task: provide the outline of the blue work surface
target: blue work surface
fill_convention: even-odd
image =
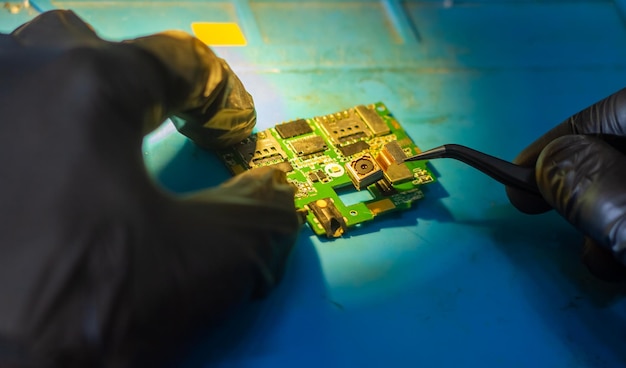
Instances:
[[[435,367],[477,366],[488,367],[614,367],[626,365],[626,303],[622,296],[625,287],[606,284],[591,277],[580,262],[581,235],[554,213],[532,216],[519,213],[508,203],[503,187],[477,171],[451,159],[430,162],[440,181],[425,188],[427,196],[409,211],[390,216],[331,242],[320,239],[304,226],[282,283],[267,299],[254,304],[191,349],[181,366],[260,367],[294,366]],[[626,2],[593,0],[358,1],[184,1],[93,1],[31,1],[31,7],[12,15],[6,7],[0,17],[0,29],[7,32],[38,11],[54,8],[71,8],[91,22],[104,38],[121,39],[175,27],[191,32],[190,22],[238,22],[248,42],[246,47],[215,47],[239,75],[257,101],[259,130],[292,119],[326,114],[364,103],[383,101],[423,150],[445,143],[461,143],[509,160],[535,138],[571,114],[626,85]],[[214,155],[194,147],[167,123],[146,139],[145,156],[149,169],[165,187],[178,193],[219,184],[230,176]]]

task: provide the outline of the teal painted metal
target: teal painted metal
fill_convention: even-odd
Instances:
[[[256,304],[194,347],[183,366],[263,367],[286,366],[527,366],[574,367],[623,366],[626,361],[625,338],[626,304],[619,296],[624,288],[608,286],[590,277],[579,261],[580,236],[554,213],[531,217],[517,212],[508,203],[502,186],[459,162],[440,160],[431,164],[440,182],[426,189],[426,197],[411,210],[384,220],[344,239],[323,241],[304,228],[282,284],[267,300]],[[295,118],[312,116],[382,99],[418,145],[424,149],[444,143],[460,143],[511,160],[525,145],[570,114],[626,85],[626,29],[624,23],[625,1],[566,0],[538,1],[326,1],[304,2],[239,0],[232,2],[201,1],[171,2],[105,2],[94,1],[50,2],[54,6],[69,5],[93,23],[103,36],[117,39],[173,27],[185,29],[190,21],[238,21],[250,42],[244,48],[215,48],[230,62],[254,96],[258,106],[259,130]],[[146,139],[145,156],[148,167],[165,187],[179,193],[217,184],[230,176],[213,154],[193,147],[167,124]],[[18,22],[1,12],[0,25],[3,31]]]

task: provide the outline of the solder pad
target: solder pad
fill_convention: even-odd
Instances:
[[[271,128],[254,134],[242,142],[218,153],[231,172],[235,175],[252,168],[272,165],[286,172],[287,179],[294,187],[296,208],[305,214],[308,224],[317,235],[333,238],[341,236],[352,227],[371,220],[380,215],[410,208],[411,204],[424,196],[419,186],[435,181],[425,162],[403,162],[403,158],[421,152],[382,102],[367,106],[361,105],[332,114],[305,119],[299,119],[279,124]],[[346,189],[367,190],[373,199],[345,205],[338,192]]]

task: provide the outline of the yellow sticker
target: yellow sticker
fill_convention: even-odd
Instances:
[[[196,37],[209,46],[246,46],[247,43],[243,33],[237,23],[222,23],[200,22],[195,22],[191,24],[191,26],[193,32]]]

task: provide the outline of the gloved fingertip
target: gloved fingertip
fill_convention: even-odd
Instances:
[[[68,48],[81,45],[87,45],[103,41],[97,35],[93,27],[80,18],[77,14],[70,10],[62,10],[58,9],[42,13],[29,22],[16,29],[10,34],[22,44],[26,46],[42,46],[64,48]]]
[[[567,135],[557,138],[547,145],[538,157],[536,167],[536,174],[537,184],[541,193],[547,202],[562,213],[567,211],[568,204],[574,200],[574,194],[578,192],[581,186],[586,184],[585,173],[593,171],[585,169],[598,158],[593,159],[593,152],[589,152],[589,137],[578,135]]]
[[[178,130],[204,149],[221,149],[239,143],[251,135],[257,120],[256,112],[252,97],[245,89],[238,77],[230,70],[225,68],[226,72],[222,81],[224,85],[220,88],[211,90],[213,96],[207,99],[208,105],[182,112],[172,118]],[[205,89],[205,95],[209,89]]]
[[[274,183],[279,184],[288,184],[286,172],[282,171],[282,170],[274,168],[272,168],[272,173],[274,181]]]

